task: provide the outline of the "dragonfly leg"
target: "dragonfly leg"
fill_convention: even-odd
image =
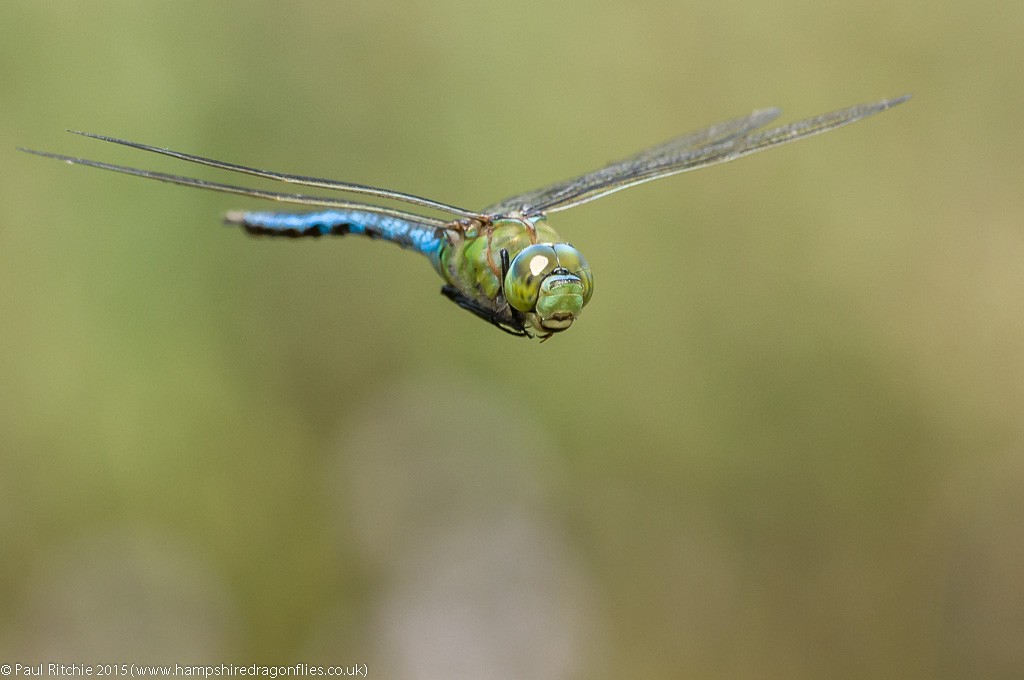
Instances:
[[[510,255],[508,249],[502,248],[500,251],[500,260],[501,268],[499,276],[500,276],[500,282],[499,280],[502,295],[504,296],[504,282],[510,267]]]
[[[441,290],[442,294],[461,308],[466,310],[506,332],[512,335],[529,338],[533,337],[518,320],[503,318],[497,311],[486,308],[451,285],[444,285]]]

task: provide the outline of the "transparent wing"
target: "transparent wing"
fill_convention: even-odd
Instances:
[[[780,109],[769,108],[756,111],[745,117],[719,123],[703,129],[674,138],[581,176],[559,182],[506,198],[484,211],[490,214],[502,214],[515,211],[527,213],[535,206],[551,201],[556,197],[564,195],[599,177],[611,178],[621,176],[630,169],[654,162],[658,159],[682,154],[696,147],[702,147],[736,138],[768,123],[780,115]]]
[[[213,182],[182,176],[117,165],[19,147],[21,151],[69,163],[103,169],[179,185],[287,203],[363,211],[390,216],[405,220],[438,227],[445,227],[448,223],[442,220],[375,205],[326,197],[268,191]]]
[[[910,97],[906,96],[856,106],[760,132],[756,130],[779,115],[776,109],[759,110],[747,116],[701,130],[654,147],[586,174],[504,200],[494,206],[497,213],[516,211],[532,214],[565,210],[637,184],[695,169],[733,160],[749,154],[843,126],[895,106]]]

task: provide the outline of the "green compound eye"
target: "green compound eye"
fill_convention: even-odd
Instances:
[[[554,246],[547,244],[534,244],[522,250],[512,261],[504,280],[504,291],[507,300],[512,307],[522,312],[529,312],[533,310],[537,301],[542,280],[558,266],[558,259]]]
[[[589,265],[580,253],[573,247],[567,244],[535,244],[523,249],[512,261],[504,281],[505,296],[511,306],[521,312],[537,311],[543,316],[550,314],[568,314],[574,317],[590,299],[593,291],[593,280]]]
[[[583,305],[587,304],[591,298],[593,290],[593,278],[589,264],[579,251],[569,244],[561,243],[553,246],[561,268],[566,269],[571,274],[579,278],[583,287]]]

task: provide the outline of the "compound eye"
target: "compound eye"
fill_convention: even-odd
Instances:
[[[504,291],[506,299],[512,307],[522,312],[533,311],[537,302],[541,284],[544,278],[560,265],[554,247],[546,244],[534,244],[520,251],[512,261],[504,281]]]
[[[583,285],[584,294],[583,304],[586,305],[590,300],[593,290],[593,278],[589,264],[579,251],[574,247],[568,244],[560,243],[553,246],[560,266],[579,278]]]

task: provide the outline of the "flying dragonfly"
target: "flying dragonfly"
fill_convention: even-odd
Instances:
[[[910,98],[905,96],[847,108],[778,127],[762,129],[781,114],[778,108],[763,109],[667,141],[582,175],[509,197],[479,212],[397,191],[353,183],[263,170],[98,134],[72,131],[76,134],[219,169],[292,184],[392,200],[450,215],[447,220],[377,205],[331,197],[261,190],[23,148],[26,152],[62,161],[180,185],[319,208],[310,212],[229,211],[224,221],[254,235],[300,238],[355,234],[388,241],[425,255],[444,281],[441,293],[459,306],[512,335],[545,339],[570,327],[593,296],[594,282],[590,264],[576,248],[560,238],[547,222],[547,216],[649,181],[728,161],[843,126],[896,106]]]

